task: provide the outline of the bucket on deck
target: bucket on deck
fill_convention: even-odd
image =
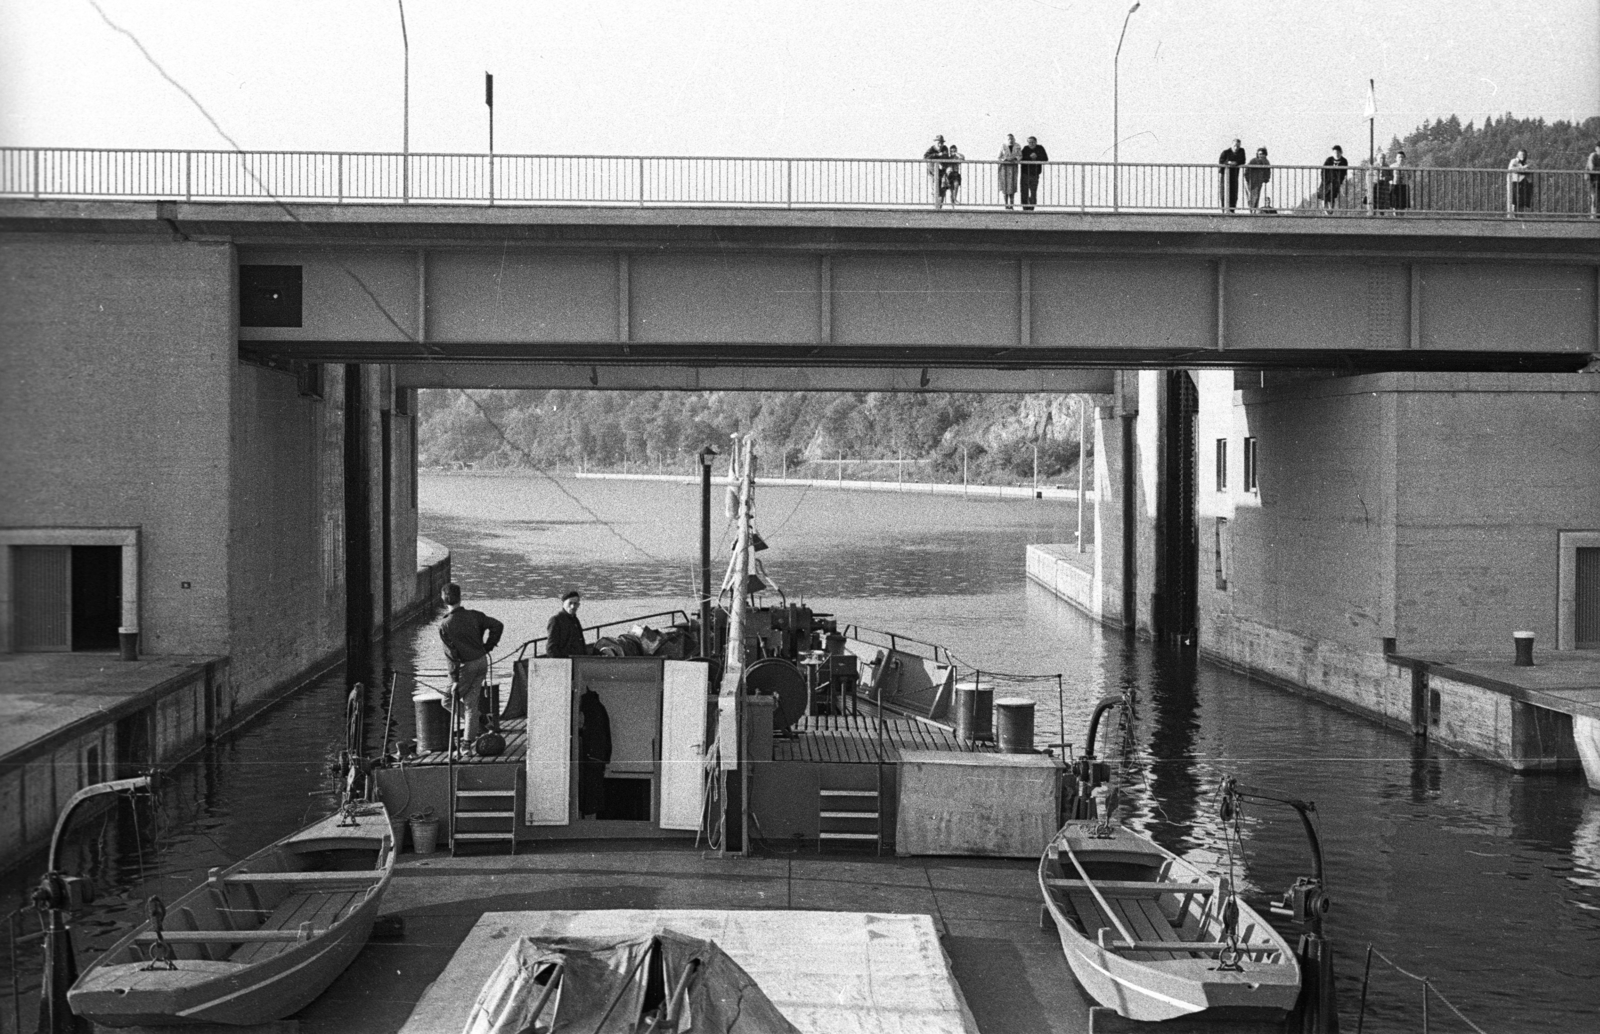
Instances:
[[[414,852],[418,854],[430,854],[436,852],[440,823],[437,818],[412,818],[410,822]]]
[[[1000,753],[1033,753],[1034,700],[1024,698],[1006,698],[995,701],[994,707],[998,746]]]
[[[418,750],[423,753],[438,752],[447,749],[450,724],[450,716],[441,698],[432,690],[418,689],[413,694],[413,700]]]
[[[1533,651],[1535,633],[1530,631],[1515,631],[1513,635],[1515,646],[1515,655],[1514,666],[1534,666]]]
[[[956,686],[955,693],[956,700],[955,729],[957,739],[963,742],[993,741],[994,690],[970,683],[961,683]]]

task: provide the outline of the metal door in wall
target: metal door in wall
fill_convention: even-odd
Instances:
[[[1580,649],[1600,649],[1600,547],[1579,547],[1575,549],[1574,620],[1574,647]]]
[[[19,652],[71,651],[72,612],[71,546],[12,546],[13,649]]]

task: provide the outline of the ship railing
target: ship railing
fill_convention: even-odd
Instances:
[[[0,196],[16,198],[312,202],[338,204],[573,205],[579,206],[935,209],[949,213],[1022,209],[1022,167],[990,160],[859,159],[849,158],[262,151],[0,147]],[[1583,170],[1346,167],[1342,171],[1319,165],[1273,165],[1256,198],[1255,210],[1266,214],[1382,217],[1399,213],[1460,218],[1523,216],[1556,219],[1589,218],[1599,181]],[[1229,182],[1237,175],[1236,211],[1250,212],[1250,186],[1263,167],[1224,167],[1209,163],[1040,162],[1035,209],[1057,213],[1216,214],[1229,210]],[[949,190],[952,174],[960,175],[959,190]]]
[[[596,633],[596,639],[602,637],[598,634],[608,629],[642,624],[653,619],[670,618],[669,627],[688,624],[690,620],[688,613],[682,609],[673,609],[584,627],[585,634]],[[530,648],[534,649],[534,656],[539,656],[538,647],[547,641],[547,635],[525,641],[514,651],[508,653],[513,662],[522,660]],[[499,663],[506,663],[503,657]]]
[[[926,648],[926,655],[937,663],[960,667],[962,663],[947,647],[900,633],[882,630],[859,624],[846,624],[839,627],[839,632],[847,638],[894,651],[920,653],[924,651],[905,649],[904,644]]]

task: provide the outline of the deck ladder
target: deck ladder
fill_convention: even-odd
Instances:
[[[882,852],[882,830],[881,795],[878,789],[832,789],[824,787],[819,790],[818,852],[829,842],[872,842],[878,854]]]
[[[509,845],[511,854],[516,854],[516,819],[519,797],[517,784],[521,769],[508,766],[469,766],[455,769],[454,806],[452,811],[450,846],[452,855],[457,854],[461,845],[482,843]],[[508,773],[512,777],[510,786],[502,785]]]

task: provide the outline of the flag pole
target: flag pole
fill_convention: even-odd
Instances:
[[[1375,91],[1375,79],[1369,79],[1369,92],[1367,106],[1367,113],[1369,124],[1369,166],[1375,164],[1375,118],[1376,114]]]
[[[489,203],[493,205],[495,197],[494,154],[494,118],[493,95],[493,77],[491,73],[485,72],[485,101],[488,108],[488,130],[489,136],[488,145],[488,173]]]

